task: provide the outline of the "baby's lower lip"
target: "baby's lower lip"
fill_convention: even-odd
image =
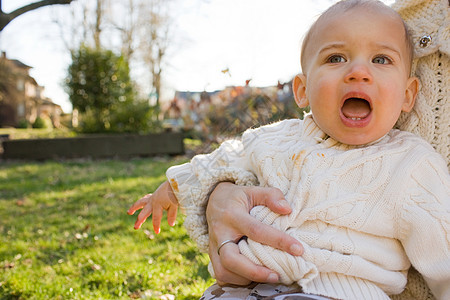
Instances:
[[[340,116],[341,120],[344,125],[348,127],[357,128],[361,128],[366,126],[370,123],[372,116],[372,114],[371,113],[365,117],[363,118],[346,117],[341,111]]]

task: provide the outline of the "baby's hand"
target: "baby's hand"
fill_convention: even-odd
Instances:
[[[160,231],[160,225],[163,213],[163,210],[167,210],[167,219],[170,226],[174,226],[177,214],[178,202],[168,181],[166,181],[158,187],[158,189],[152,194],[147,194],[132,205],[127,212],[129,215],[133,215],[135,211],[142,209],[138,216],[134,226],[135,229],[139,229],[149,216],[153,213],[152,221],[154,230],[157,235]]]

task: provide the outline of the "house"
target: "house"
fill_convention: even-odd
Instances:
[[[17,60],[7,58],[5,52],[2,52],[0,59],[0,127],[16,127],[21,123],[33,124],[38,117],[45,119],[50,119],[54,127],[60,127],[59,118],[63,112],[62,108],[51,100],[43,95],[44,87],[40,86],[33,77],[28,74],[31,67]]]
[[[248,128],[266,124],[287,118],[303,117],[303,110],[299,111],[293,98],[292,81],[284,83],[279,82],[273,86],[258,87],[250,86],[250,78],[244,85],[236,86],[228,86],[223,89],[211,92],[203,91],[176,91],[174,98],[163,110],[165,112],[164,119],[169,129],[181,129],[188,133],[195,138],[205,139],[211,141],[216,141],[240,134]]]

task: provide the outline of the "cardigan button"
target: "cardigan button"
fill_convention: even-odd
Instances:
[[[432,38],[430,35],[425,35],[421,37],[419,41],[420,47],[424,48],[427,47],[430,42],[431,44]]]

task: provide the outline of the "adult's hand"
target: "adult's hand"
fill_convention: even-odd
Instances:
[[[225,182],[219,184],[210,195],[206,213],[207,217],[209,233],[209,254],[217,282],[221,285],[225,284],[246,285],[253,281],[275,283],[279,281],[279,275],[271,270],[253,263],[239,252],[238,244],[232,243],[227,243],[220,248],[220,256],[217,250],[220,244],[227,240],[237,241],[244,236],[256,241],[287,252],[293,255],[303,255],[303,247],[296,239],[268,225],[261,223],[249,214],[252,207],[259,205],[266,206],[276,213],[283,214],[289,214],[291,210],[281,191],[275,188],[237,186],[231,183]]]

